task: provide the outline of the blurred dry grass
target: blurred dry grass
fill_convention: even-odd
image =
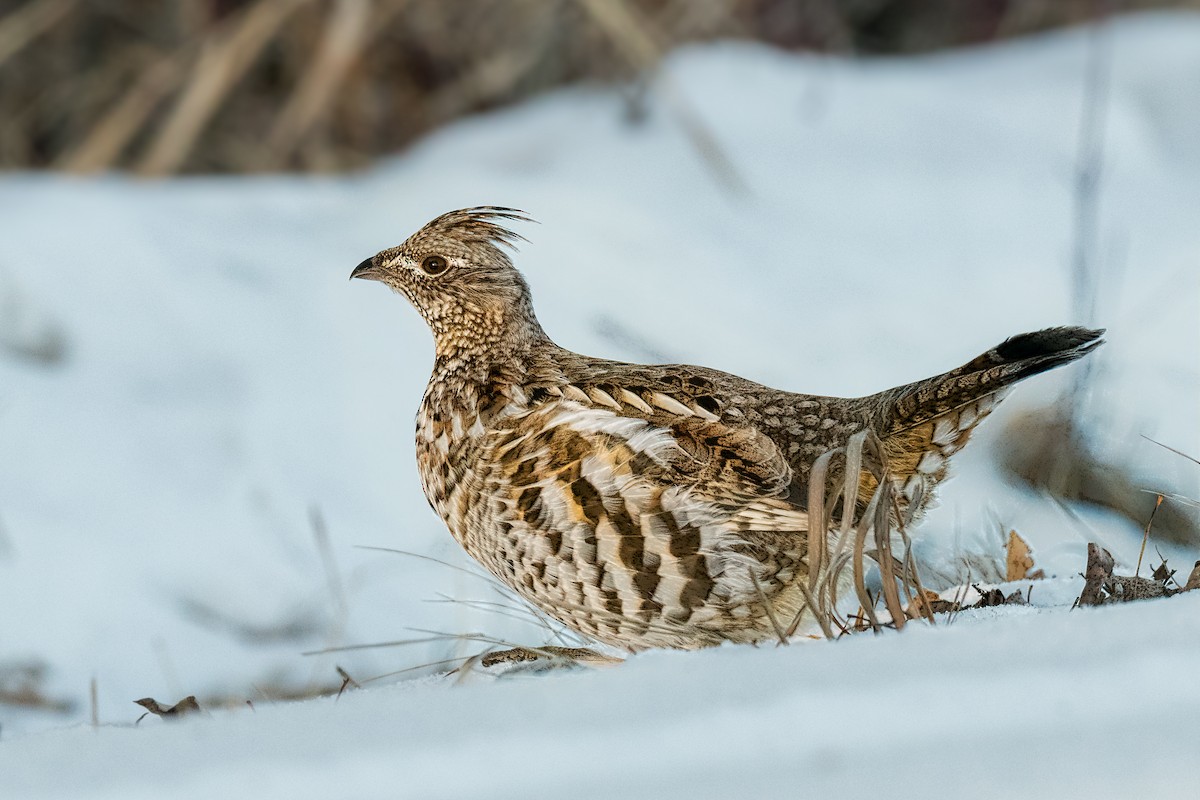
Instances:
[[[1140,7],[1200,6],[1200,0],[1130,0],[1120,3],[1091,0],[543,0],[183,0],[164,4],[147,0],[0,0],[0,168],[55,168],[78,172],[126,168],[143,174],[345,169],[398,149],[449,120],[568,83],[622,79],[652,67],[663,53],[682,43],[720,38],[754,39],[785,48],[858,53],[909,52],[973,43],[1086,20],[1112,11]]]

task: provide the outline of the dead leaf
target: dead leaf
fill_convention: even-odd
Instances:
[[[1009,536],[1007,544],[1006,567],[1006,580],[1010,582],[1031,578],[1039,579],[1044,577],[1044,573],[1041,569],[1035,573],[1029,574],[1035,565],[1028,544],[1015,530],[1011,530]]]
[[[1153,580],[1157,581],[1165,586],[1173,577],[1176,571],[1169,569],[1167,563],[1164,559],[1161,564],[1154,569],[1151,576]]]
[[[1189,591],[1197,589],[1200,589],[1200,561],[1197,561],[1182,591]]]
[[[1005,597],[1005,605],[1026,605],[1027,601],[1022,592],[1018,589],[1009,595]]]
[[[980,599],[969,608],[982,608],[1005,605],[1026,605],[1026,600],[1021,591],[1017,590],[1006,596],[998,589],[994,588],[983,591],[978,585],[973,586],[980,595]]]
[[[923,594],[915,596],[908,606],[905,612],[909,619],[925,618],[928,613],[935,614],[946,614],[962,610],[961,604],[953,600],[947,600],[932,590],[924,589]]]
[[[151,713],[164,718],[170,718],[179,717],[189,713],[197,712],[201,710],[195,696],[188,696],[172,706],[165,707],[152,698],[144,698],[133,702],[147,709],[147,713]],[[147,715],[143,714],[137,721],[138,723]]]
[[[941,600],[939,594],[933,591],[924,588],[920,594],[915,593],[912,600],[905,610],[906,616],[910,619],[916,619],[924,617],[928,611],[931,612],[937,602]]]
[[[1084,576],[1086,585],[1076,603],[1077,606],[1088,606],[1101,605],[1104,601],[1104,584],[1112,575],[1114,560],[1109,552],[1095,543],[1088,543],[1087,550],[1087,564]]]
[[[1108,595],[1103,602],[1124,602],[1168,596],[1169,592],[1162,583],[1152,579],[1135,576],[1126,576],[1114,575],[1104,583],[1104,588]]]

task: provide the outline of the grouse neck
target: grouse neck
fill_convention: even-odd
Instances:
[[[519,381],[534,353],[541,349],[555,347],[529,309],[528,313],[514,316],[464,310],[453,326],[434,325],[435,349],[434,381],[442,380],[460,383],[490,384],[500,380]]]

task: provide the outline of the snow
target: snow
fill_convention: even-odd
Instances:
[[[361,176],[84,180],[43,174],[0,177],[0,665],[42,659],[50,668],[47,693],[77,702],[71,716],[0,708],[0,796],[146,795],[457,796],[550,793],[695,797],[859,789],[909,796],[1134,790],[1179,796],[1196,776],[1200,744],[1181,732],[1198,709],[1196,597],[1066,614],[1087,540],[1102,541],[1131,572],[1142,535],[1136,523],[1092,506],[1063,507],[1006,480],[994,456],[1012,421],[1055,400],[1076,367],[1031,380],[1011,395],[958,458],[937,510],[918,529],[922,559],[951,571],[961,550],[999,553],[998,531],[1018,528],[1052,580],[1034,589],[1054,602],[1036,609],[971,612],[949,627],[809,646],[645,654],[616,669],[446,686],[446,678],[375,684],[340,699],[272,706],[262,699],[279,688],[336,683],[335,663],[360,679],[478,650],[478,643],[439,643],[301,657],[321,647],[416,637],[411,628],[469,632],[540,644],[546,632],[503,615],[435,599],[497,599],[482,581],[428,561],[356,547],[381,545],[468,565],[421,497],[413,462],[411,421],[432,361],[428,331],[401,298],[345,279],[355,264],[447,209],[489,203],[522,207],[539,219],[519,257],[546,329],[565,347],[611,358],[702,363],[795,391],[864,394],[952,368],[1015,332],[1080,321],[1071,317],[1072,186],[1089,37],[1078,30],[981,49],[899,61],[788,55],[748,44],[717,44],[676,52],[660,75],[709,125],[748,190],[731,193],[698,155],[668,107],[653,94],[638,125],[618,90],[573,89],[449,127]],[[1193,454],[1200,452],[1196,319],[1200,318],[1200,154],[1200,15],[1162,14],[1119,19],[1110,30],[1111,69],[1099,227],[1102,263],[1096,320],[1110,331],[1097,357],[1089,429],[1096,442],[1148,486],[1200,497],[1196,466],[1139,438],[1141,433]],[[253,699],[258,711],[224,711],[178,726],[142,722],[135,698],[217,694]],[[66,346],[59,364],[4,353],[59,331]],[[81,727],[93,676],[104,728]],[[315,508],[327,527],[332,558],[323,558],[309,518]],[[1161,545],[1183,573],[1197,553]]]
[[[12,797],[183,798],[288,796],[296,798],[623,797],[878,796],[913,798],[966,796],[1101,797],[1132,795],[1186,797],[1200,775],[1197,742],[1189,723],[1200,709],[1200,686],[1192,679],[1200,650],[1197,624],[1200,596],[1112,608],[971,620],[968,611],[949,627],[778,648],[729,647],[696,653],[652,652],[637,656],[618,668],[446,686],[446,681],[424,680],[300,703],[221,713],[179,724],[155,722],[136,728],[77,728],[17,738],[0,748],[0,773]]]

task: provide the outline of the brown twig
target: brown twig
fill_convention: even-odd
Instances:
[[[373,682],[422,669],[450,664],[457,662],[464,662],[476,656],[459,656],[455,657],[428,662],[363,679],[362,683]]]
[[[1140,575],[1140,568],[1149,538],[1152,524],[1160,506],[1162,505],[1164,498],[1162,494],[1158,494],[1155,505],[1148,519],[1140,549],[1139,556],[1135,570],[1135,576]]]
[[[1200,465],[1200,460],[1184,452],[1144,435],[1141,436],[1148,441],[1195,463]]]
[[[357,689],[361,689],[361,685],[351,677],[346,670],[339,665],[335,665],[335,669],[342,679],[342,682],[336,694],[335,701],[339,700],[346,688],[351,685]]]

